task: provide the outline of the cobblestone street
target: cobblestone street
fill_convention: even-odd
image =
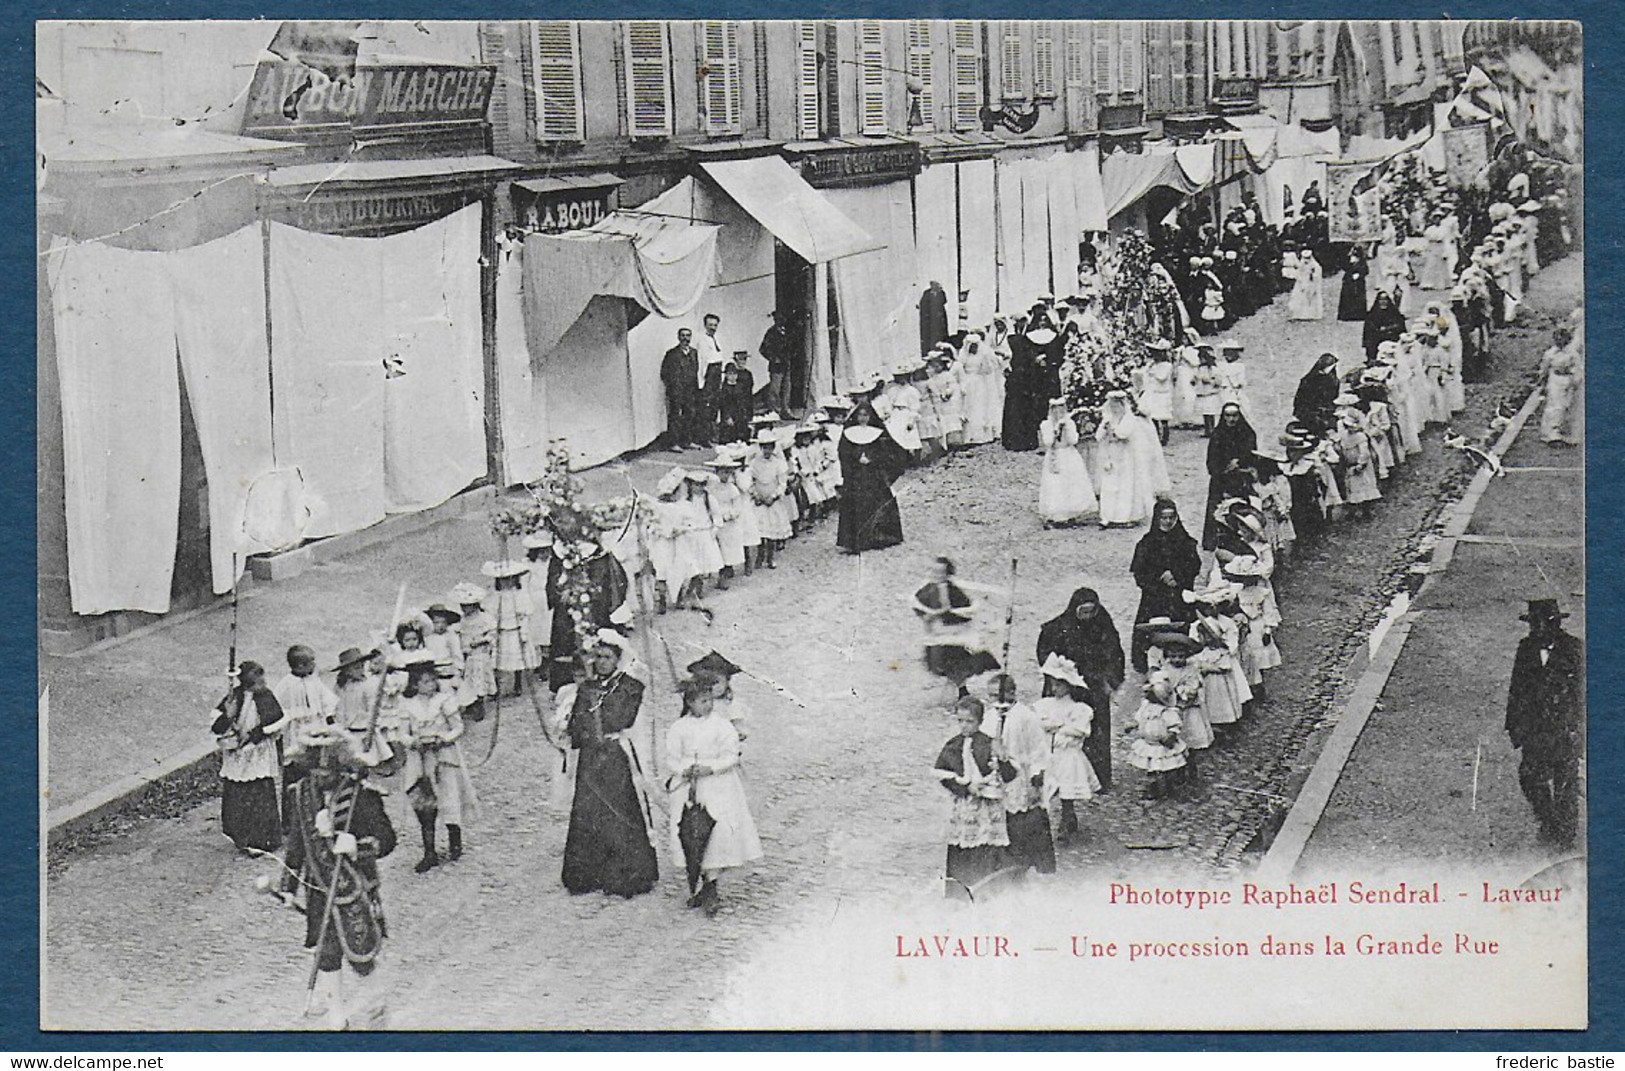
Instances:
[[[1126,637],[1138,599],[1127,566],[1142,531],[1044,530],[1035,512],[1039,459],[988,445],[907,474],[898,486],[906,544],[850,559],[836,553],[833,518],[791,544],[774,570],[707,597],[716,618],[670,613],[641,628],[634,645],[656,676],[644,709],[658,739],[676,715],[663,643],[679,668],[714,647],[747,669],[735,692],[750,716],[744,776],[767,856],[746,874],[723,878],[723,913],[713,921],[685,908],[681,867],[660,838],[662,879],[654,894],[631,900],[568,896],[558,882],[568,805],[554,774],[558,764],[528,704],[505,703],[492,760],[474,773],[483,809],[462,861],[416,876],[417,830],[403,798],[388,801],[402,844],[382,868],[391,939],[378,985],[387,990],[395,1029],[676,1029],[730,1023],[729,994],[780,933],[846,909],[939,907],[946,797],[929,774],[932,760],[953,729],[920,662],[920,630],[907,601],[938,553],[955,558],[962,578],[1002,587],[1019,559],[1012,654],[1024,696],[1036,696],[1035,636],[1077,585],[1095,586]],[[54,860],[46,882],[46,1024],[67,1029],[300,1029],[308,955],[300,946],[303,923],[253,884],[274,865],[237,856],[218,831],[219,802],[211,797],[173,817],[120,822]],[[1083,875],[1238,872],[1247,864],[1309,763],[1372,625],[1405,577],[1422,534],[1472,470],[1433,430],[1421,454],[1391,479],[1371,520],[1344,523],[1277,574],[1285,665],[1269,678],[1269,700],[1222,745],[1204,754],[1201,789],[1187,801],[1142,802],[1140,775],[1120,759],[1113,792],[1083,809],[1084,835],[1062,849],[1057,889]],[[271,661],[292,641],[317,644],[327,665],[337,647],[379,629],[400,578],[411,578],[408,600],[428,603],[495,555],[483,516],[469,516],[301,577],[296,599],[267,590],[244,615],[244,647]],[[1322,349],[1357,359],[1360,323],[1287,321],[1284,296],[1225,336],[1245,343],[1255,426],[1266,450],[1287,420],[1296,383]],[[1535,279],[1525,325],[1496,334],[1491,383],[1472,385],[1457,430],[1481,434],[1499,402],[1521,386],[1547,344],[1550,321],[1569,312],[1581,295],[1580,258],[1570,257]],[[174,699],[173,682],[200,680],[224,657],[224,617],[218,612],[157,644],[163,655],[121,654],[131,714]],[[1197,533],[1206,492],[1202,436],[1175,430],[1167,461],[1187,528]],[[52,665],[52,718],[66,719],[100,693],[74,686],[73,675],[103,672],[87,662]],[[1131,677],[1113,718],[1120,731],[1139,696]],[[1335,309],[1338,276],[1325,280],[1328,310]],[[188,652],[187,636],[219,647]]]

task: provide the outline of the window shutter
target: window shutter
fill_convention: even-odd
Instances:
[[[498,153],[508,151],[509,133],[509,104],[506,82],[501,75],[512,68],[506,63],[508,47],[507,26],[501,22],[480,22],[479,39],[481,62],[498,67],[499,79],[490,99],[489,118]]]
[[[1186,21],[1180,24],[1183,34],[1183,50],[1178,61],[1183,63],[1183,93],[1186,104],[1194,109],[1206,108],[1207,86],[1204,41],[1201,22]]]
[[[928,131],[935,128],[934,71],[930,20],[909,20],[907,25],[908,39],[908,57],[907,70],[912,77],[918,79],[923,88],[919,96],[919,109],[923,125],[919,128]]]
[[[1114,95],[1117,91],[1116,69],[1114,64],[1116,27],[1109,23],[1096,23],[1092,28],[1094,39],[1093,75],[1096,92],[1103,95]]]
[[[981,78],[977,26],[975,20],[953,20],[954,92],[954,128],[963,132],[980,128]]]
[[[1052,21],[1040,21],[1035,24],[1033,71],[1033,92],[1036,97],[1052,98],[1057,95],[1057,84],[1055,64],[1056,42],[1056,23]]]
[[[816,140],[820,134],[818,49],[817,24],[812,21],[800,21],[798,25],[798,45],[797,94],[799,125],[799,136],[804,140]]]
[[[536,105],[536,137],[538,141],[582,141],[584,136],[578,26],[575,22],[558,20],[532,21],[531,47]]]
[[[1142,90],[1143,70],[1141,60],[1141,50],[1143,46],[1143,24],[1131,21],[1120,22],[1118,85],[1119,92],[1126,94],[1138,93]]]
[[[702,23],[702,43],[705,74],[703,97],[706,114],[706,133],[712,136],[738,135],[741,131],[741,101],[742,91],[738,36],[739,24],[734,21],[707,20]]]
[[[1170,78],[1173,61],[1170,48],[1171,24],[1165,21],[1151,23],[1148,29],[1146,76],[1146,104],[1149,109],[1160,112],[1172,110],[1174,104]]]
[[[861,132],[866,135],[882,135],[887,133],[886,66],[883,25],[880,20],[859,20],[860,80],[860,110]]]
[[[1000,91],[1002,98],[1012,100],[1027,98],[1024,64],[1024,53],[1020,22],[1015,20],[1003,20],[999,23],[1001,35]]]
[[[624,28],[627,80],[628,132],[634,138],[669,136],[672,132],[672,114],[669,40],[664,22],[656,20],[627,21]]]
[[[1064,80],[1068,87],[1086,87],[1088,79],[1085,32],[1085,27],[1081,22],[1070,20],[1064,24]]]

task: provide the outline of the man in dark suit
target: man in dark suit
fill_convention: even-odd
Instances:
[[[1530,624],[1529,634],[1519,643],[1513,666],[1505,726],[1514,748],[1521,752],[1518,783],[1533,808],[1543,841],[1565,848],[1572,847],[1578,831],[1579,765],[1584,753],[1584,643],[1563,631],[1560,620],[1568,615],[1560,611],[1556,599],[1530,599],[1527,612],[1520,619]]]
[[[664,354],[660,374],[665,391],[668,411],[667,436],[672,446],[679,448],[697,443],[701,438],[698,428],[699,394],[699,354],[692,344],[692,330],[686,327],[678,330],[678,343]]]

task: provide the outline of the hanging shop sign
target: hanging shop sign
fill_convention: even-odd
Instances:
[[[835,145],[806,150],[799,154],[798,164],[803,178],[813,187],[833,187],[876,184],[908,179],[920,173],[924,164],[920,146],[913,142],[898,142],[879,145]]]
[[[602,173],[588,176],[562,176],[513,182],[512,193],[516,215],[526,230],[541,233],[561,233],[583,229],[598,223],[611,213],[611,196],[624,180],[612,174]]]
[[[335,235],[378,236],[410,229],[444,218],[478,199],[478,193],[471,190],[419,191],[397,190],[317,192],[313,197],[293,196],[273,202],[269,210],[270,217],[302,229]]]
[[[483,124],[495,80],[494,67],[418,64],[356,68],[352,78],[335,80],[305,64],[269,59],[258,63],[248,91],[242,134],[264,138],[305,141],[348,135],[357,130],[456,125]]]

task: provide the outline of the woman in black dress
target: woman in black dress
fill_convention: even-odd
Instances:
[[[1302,377],[1294,397],[1293,412],[1295,420],[1318,433],[1324,433],[1335,425],[1335,400],[1341,392],[1341,383],[1337,374],[1337,357],[1330,353],[1323,353],[1308,373]]]
[[[1177,507],[1170,499],[1159,499],[1154,508],[1151,528],[1136,546],[1131,564],[1131,572],[1142,594],[1135,620],[1136,625],[1160,616],[1176,623],[1190,623],[1195,614],[1183,598],[1183,593],[1192,589],[1201,568],[1201,556],[1196,541],[1183,527]],[[1131,659],[1136,671],[1146,672],[1148,635],[1136,628],[1131,645]]]
[[[899,509],[890,486],[908,466],[909,456],[887,432],[870,404],[863,401],[853,410],[837,447],[843,482],[839,508],[837,544],[842,551],[853,554],[898,545],[903,539]]]
[[[1034,415],[1035,406],[1047,403],[1048,395],[1043,395],[1043,402],[1035,402],[1042,390],[1039,346],[1028,337],[1026,317],[1017,320],[1009,341],[1011,355],[1006,378],[1002,428],[1002,443],[1010,451],[1029,451],[1038,449],[1038,428],[1043,414]]]
[[[1357,244],[1350,248],[1342,280],[1337,318],[1341,321],[1359,322],[1365,319],[1367,314],[1366,289],[1369,270],[1363,249]]]
[[[1405,331],[1405,317],[1395,304],[1391,294],[1379,290],[1366,317],[1363,332],[1363,344],[1368,362],[1375,360],[1378,347],[1383,341],[1397,341]]]
[[[1250,466],[1257,449],[1257,437],[1238,405],[1232,402],[1224,405],[1207,446],[1206,462],[1209,479],[1207,505],[1203,521],[1202,549],[1212,549],[1218,524],[1213,515],[1219,503],[1226,498],[1244,497],[1250,489],[1255,475]]]
[[[1125,657],[1119,633],[1108,611],[1102,606],[1095,589],[1079,588],[1073,594],[1065,611],[1042,625],[1038,638],[1037,659],[1041,666],[1052,653],[1059,653],[1074,664],[1088,685],[1088,702],[1094,711],[1094,723],[1083,748],[1101,783],[1101,791],[1109,790],[1111,785],[1112,696],[1125,680]]]

